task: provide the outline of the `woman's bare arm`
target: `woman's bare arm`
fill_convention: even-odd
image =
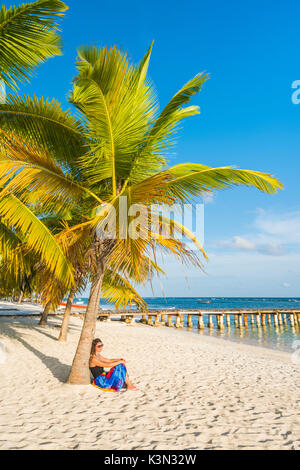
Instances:
[[[109,359],[102,356],[101,355],[101,360],[105,361],[103,362],[119,361],[124,361],[124,359],[122,358],[115,358]]]
[[[103,358],[97,358],[94,356],[91,361],[90,363],[90,367],[97,366],[101,367],[105,367],[109,368],[113,367],[122,363],[124,364],[124,361],[120,360],[103,360]]]

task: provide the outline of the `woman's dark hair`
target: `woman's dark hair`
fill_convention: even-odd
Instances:
[[[92,343],[90,357],[94,355],[96,351],[96,346],[99,342],[102,343],[102,342],[99,338],[95,338],[97,339],[94,339]]]

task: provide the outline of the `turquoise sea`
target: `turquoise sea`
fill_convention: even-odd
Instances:
[[[151,298],[145,298],[149,308],[156,310],[161,309],[165,310],[180,309],[190,310],[195,309],[201,310],[222,309],[300,309],[300,298],[246,298],[204,297],[200,298],[192,297],[153,297]],[[258,328],[249,324],[248,328],[241,329],[235,328],[232,319],[232,327],[221,331],[216,328],[200,330],[197,329],[197,317],[194,318],[194,328],[190,330],[191,334],[206,335],[218,337],[239,342],[246,342],[255,345],[288,351],[292,351],[295,346],[295,341],[300,340],[300,327],[296,325],[293,329],[291,326],[282,326],[277,329],[272,326],[267,325],[263,328]],[[114,309],[113,305],[101,302],[100,307],[104,309]],[[74,300],[83,304],[87,304],[87,298],[78,298]],[[184,321],[186,326],[187,319],[184,315]],[[207,319],[204,315],[205,326],[207,323]],[[178,334],[181,334],[179,329]]]

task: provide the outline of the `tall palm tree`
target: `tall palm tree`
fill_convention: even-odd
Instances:
[[[165,205],[182,204],[207,192],[237,185],[253,186],[266,193],[274,193],[283,185],[269,174],[248,170],[237,169],[227,166],[216,168],[198,164],[167,165],[178,124],[185,118],[199,113],[198,106],[186,106],[192,97],[198,93],[208,78],[206,74],[198,74],[179,90],[160,113],[153,88],[147,78],[147,74],[152,44],[142,61],[136,66],[130,65],[127,56],[115,47],[109,49],[105,48],[86,47],[79,49],[77,61],[78,74],[75,78],[70,101],[77,111],[74,118],[69,111],[63,111],[59,102],[29,97],[11,96],[6,104],[0,105],[0,131],[2,135],[2,154],[0,162],[0,182],[10,194],[22,198],[24,205],[28,204],[33,190],[40,204],[45,210],[60,213],[71,207],[81,207],[83,221],[69,229],[77,236],[90,239],[90,250],[93,254],[94,266],[89,300],[81,335],[69,377],[69,383],[89,384],[88,362],[91,343],[95,332],[96,318],[105,271],[109,269],[120,274],[133,272],[138,277],[144,259],[156,260],[156,249],[169,250],[178,258],[201,267],[198,253],[193,253],[179,240],[178,233],[182,231],[195,242],[205,256],[202,247],[188,229],[173,220],[168,238],[163,234],[171,221],[162,216],[156,224],[147,224],[142,237],[136,239],[124,236],[133,217],[125,221],[118,220],[115,239],[106,239],[99,235],[99,227],[104,230],[103,221],[115,213],[120,214],[121,197],[126,197],[129,207],[142,203],[147,210],[146,218],[152,220],[153,205]],[[0,216],[6,213],[0,200]]]

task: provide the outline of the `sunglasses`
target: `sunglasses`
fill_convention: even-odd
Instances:
[[[98,348],[103,347],[103,344],[97,344],[96,348],[97,347]]]

